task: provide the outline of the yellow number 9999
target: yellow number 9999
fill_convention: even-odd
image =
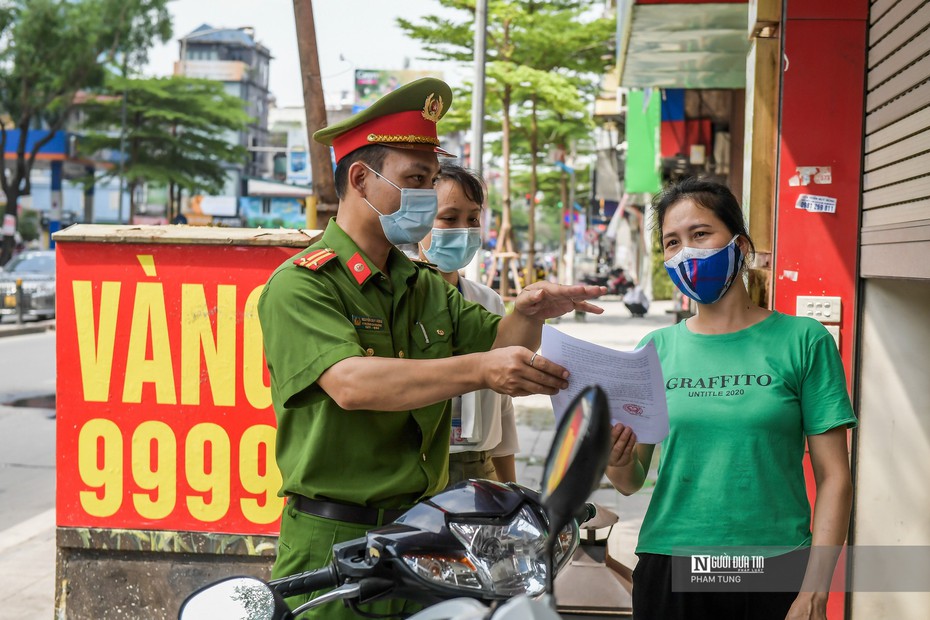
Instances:
[[[276,496],[283,480],[274,460],[275,428],[269,425],[256,425],[249,428],[244,432],[240,441],[240,461],[239,466],[240,480],[244,490],[249,493],[264,496],[262,501],[251,498],[241,498],[241,510],[247,520],[256,524],[265,524],[272,523],[280,517],[284,499]]]
[[[123,442],[120,429],[114,422],[104,419],[91,419],[81,429],[78,440],[78,471],[83,482],[93,490],[79,492],[81,505],[88,515],[105,518],[114,515],[121,507],[123,491]]]

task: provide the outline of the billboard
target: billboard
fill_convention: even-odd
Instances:
[[[424,77],[433,77],[442,79],[443,72],[418,70],[380,70],[359,69],[355,70],[355,95],[353,113],[368,107],[382,96],[405,84]]]
[[[300,248],[269,246],[166,244],[67,242],[58,243],[57,392],[57,526],[276,535],[283,499],[277,496],[282,480],[274,459],[275,422],[257,312],[258,297],[271,271]]]

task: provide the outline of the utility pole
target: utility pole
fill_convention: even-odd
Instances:
[[[308,199],[307,210],[307,219],[315,221],[317,210],[336,212],[338,201],[336,195],[329,147],[315,142],[312,138],[313,134],[327,125],[325,103],[319,65],[319,58],[316,39],[312,5],[312,0],[294,0],[294,12],[301,72],[311,165],[313,195]]]
[[[470,166],[479,177],[483,178],[483,149],[485,98],[485,79],[487,16],[488,9],[486,0],[477,0],[475,14],[474,51],[474,81],[472,95],[471,125]],[[479,280],[479,263],[482,257],[479,252],[465,268],[466,277],[473,280]],[[488,230],[482,230],[482,234],[486,236]],[[485,217],[482,221],[489,221]]]

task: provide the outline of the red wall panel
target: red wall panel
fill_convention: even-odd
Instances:
[[[868,2],[860,0],[839,3],[828,0],[797,1],[787,0],[787,18],[784,24],[784,64],[781,91],[782,97],[779,143],[773,297],[776,310],[795,315],[798,295],[837,296],[841,299],[840,348],[850,390],[853,373],[853,350],[857,295],[858,234],[861,204],[862,151]],[[820,213],[796,208],[801,193],[837,199],[835,213]],[[802,184],[797,167],[831,167],[831,182]],[[827,616],[831,620],[844,618],[844,600],[842,592],[833,592],[828,599]],[[810,459],[804,458],[809,500],[813,506],[816,492]],[[840,580],[845,569],[841,564],[837,570]]]
[[[802,295],[842,297],[841,352],[847,372],[851,376],[852,346],[855,312],[862,149],[866,21],[790,20],[785,29],[785,54],[787,61],[782,84],[782,118],[780,128],[774,295],[776,309],[789,314],[796,313],[796,297]],[[797,168],[806,166],[832,167],[832,183],[793,186],[789,180],[797,174]],[[835,213],[817,213],[795,208],[801,193],[833,198],[837,201]]]

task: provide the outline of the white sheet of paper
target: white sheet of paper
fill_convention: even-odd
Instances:
[[[557,421],[561,417],[573,398],[587,386],[598,384],[607,395],[613,423],[620,422],[632,428],[640,443],[654,444],[662,441],[669,433],[668,412],[663,375],[654,344],[650,342],[647,346],[628,352],[620,351],[571,337],[549,325],[543,325],[540,355],[566,368],[570,373],[568,388],[550,397]]]

